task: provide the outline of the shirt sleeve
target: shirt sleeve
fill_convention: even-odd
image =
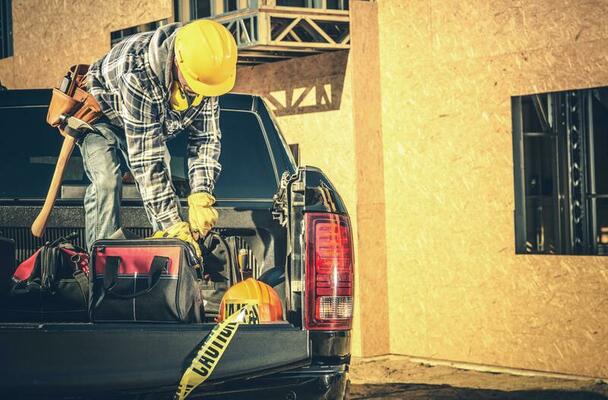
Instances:
[[[213,193],[217,179],[221,171],[221,167],[219,160],[221,149],[221,133],[219,125],[219,121],[220,111],[217,97],[211,97],[205,101],[203,108],[195,120],[189,128],[187,152],[188,152],[188,171],[191,190],[192,193],[202,192]]]
[[[124,125],[130,166],[149,217],[153,218],[163,229],[181,221],[178,209],[178,200],[172,185],[167,166],[165,164],[165,146],[159,114],[159,104],[155,103],[142,89],[142,84],[139,77],[134,74],[125,74],[122,79],[121,91],[122,101],[121,114]]]

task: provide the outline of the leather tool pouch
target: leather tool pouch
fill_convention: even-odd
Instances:
[[[62,115],[68,117],[72,116],[90,124],[99,118],[102,114],[100,105],[91,94],[86,91],[86,74],[89,68],[89,65],[79,64],[71,67],[68,74],[71,76],[71,80],[67,88],[65,93],[56,88],[53,89],[52,96],[47,115],[47,123],[54,127],[63,128],[62,123]]]

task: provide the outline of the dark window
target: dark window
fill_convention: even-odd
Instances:
[[[111,33],[111,45],[112,47],[123,40],[135,34],[139,33],[152,31],[167,23],[167,19],[156,21],[149,23],[139,25],[112,32]]]
[[[255,114],[249,112],[227,111],[221,111],[220,126],[222,133],[222,150],[220,158],[222,170],[215,189],[215,196],[219,199],[246,198],[261,198],[270,199],[277,190],[277,180],[262,128]],[[187,139],[186,135],[179,135],[169,143],[169,147],[172,159],[172,173],[175,186],[181,196],[187,196],[187,171],[185,154]]]
[[[46,106],[34,107],[0,107],[0,158],[4,161],[0,165],[0,174],[2,181],[0,188],[0,198],[7,199],[21,198],[40,199],[45,197],[61,145],[62,139],[55,129],[44,123],[47,110]],[[218,199],[243,198],[270,199],[277,189],[277,179],[265,137],[258,119],[254,113],[225,110],[221,113],[222,149],[220,161],[222,165],[222,172],[216,186],[215,194]],[[187,173],[186,146],[187,137],[184,133],[168,143],[171,155],[171,171],[175,187],[179,194],[184,197],[189,194]],[[70,160],[63,182],[62,193],[66,193],[63,198],[81,198],[88,181],[85,175],[80,154],[76,148]],[[125,184],[125,198],[129,198],[135,189]]]
[[[591,89],[517,97],[513,98],[513,126],[514,140],[516,253],[559,254],[608,254],[608,88]]]
[[[296,7],[317,8],[322,8],[344,10],[349,10],[349,0],[289,0],[277,0],[276,4],[280,6]]]
[[[326,0],[327,8],[330,9],[348,10],[349,8],[349,0]]]
[[[277,0],[276,3],[279,6],[300,7],[311,7],[310,0]]]
[[[173,0],[173,11],[174,21],[177,22],[181,21],[182,19],[181,10],[182,10],[180,2],[180,0]]]
[[[238,0],[224,0],[224,12],[234,11],[238,9]]]
[[[192,20],[209,17],[213,15],[213,0],[190,0],[190,19]]]
[[[0,59],[9,57],[13,55],[13,43],[12,20],[12,9],[11,0],[0,0]]]

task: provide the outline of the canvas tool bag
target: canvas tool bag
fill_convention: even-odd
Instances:
[[[88,254],[82,249],[72,244],[66,238],[59,238],[53,242],[46,244],[16,268],[11,280],[9,291],[0,303],[0,314],[3,321],[26,322],[79,322],[88,321],[88,299],[89,295],[88,278]]]
[[[178,239],[165,238],[161,239],[136,239],[132,240],[118,239],[100,240],[94,243],[92,251],[91,292],[90,318],[96,322],[155,322],[182,323],[201,322],[204,316],[202,290],[202,274],[194,251],[190,245]]]
[[[101,107],[92,95],[87,92],[86,85],[86,75],[90,66],[83,64],[79,64],[71,67],[64,78],[65,87],[52,89],[52,96],[47,115],[47,123],[54,127],[60,128],[61,133],[65,135],[64,128],[65,121],[62,117],[68,117],[72,116],[86,123],[90,124],[97,120],[102,114]]]

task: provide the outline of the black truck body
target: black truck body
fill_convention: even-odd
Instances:
[[[311,260],[307,225],[318,216],[337,218],[350,235],[347,211],[339,195],[326,176],[317,168],[297,166],[264,102],[256,96],[230,94],[220,98],[223,171],[215,190],[220,218],[215,228],[221,235],[237,237],[254,255],[256,275],[272,275],[274,287],[285,303],[286,322],[241,327],[211,377],[192,394],[192,398],[343,399],[347,388],[350,353],[350,321],[313,327],[309,322],[311,300],[306,292],[315,283],[307,280],[307,260]],[[63,323],[59,322],[29,323],[0,322],[0,394],[27,398],[171,398],[183,373],[203,340],[216,323],[209,321],[202,324],[127,323],[123,324]],[[78,244],[84,245],[84,213],[82,201],[87,182],[77,150],[73,155],[44,238],[39,240],[31,235],[30,227],[41,207],[61,144],[61,136],[44,122],[50,95],[50,90],[0,91],[0,153],[5,167],[0,167],[0,236],[15,240],[17,262],[23,260],[45,241],[74,233]],[[123,226],[143,236],[152,232],[133,185],[124,184],[121,212]],[[184,201],[188,192],[184,134],[168,143],[172,156],[171,168],[176,189]],[[0,260],[0,269],[10,264]]]

